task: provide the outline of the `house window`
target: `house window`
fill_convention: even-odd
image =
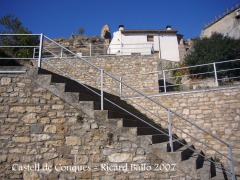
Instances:
[[[154,42],[154,36],[150,35],[148,35],[147,38],[147,42]]]

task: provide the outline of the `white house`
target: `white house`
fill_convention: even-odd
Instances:
[[[177,30],[173,30],[172,31],[171,26],[167,26],[165,30],[125,30],[123,25],[119,25],[119,30],[113,33],[113,38],[109,46],[108,53],[108,54],[123,55],[130,55],[139,54],[144,55],[157,54],[159,58],[174,61],[178,61],[180,60],[179,56],[179,52],[177,34]]]

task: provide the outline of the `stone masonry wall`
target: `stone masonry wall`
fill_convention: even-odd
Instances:
[[[235,172],[240,175],[240,130],[240,86],[232,89],[218,90],[215,91],[181,94],[176,95],[172,94],[164,96],[153,97],[154,100],[169,108],[185,118],[196,124],[226,142],[233,145],[233,155],[235,166]],[[186,132],[211,146],[227,156],[228,156],[228,152],[226,146],[218,142],[208,135],[200,131],[191,125],[178,118],[173,114],[171,114],[171,118],[173,123],[179,128]],[[130,100],[138,103],[155,114],[157,114],[163,119],[167,122],[167,112],[162,108],[148,101],[141,98],[132,99]],[[218,154],[202,145],[192,138],[174,128],[173,127],[173,132],[177,134],[179,137],[183,138],[194,145],[194,146],[204,150],[208,154],[210,154],[223,162],[227,163],[225,158],[221,158],[221,155]],[[163,125],[167,128],[166,123],[152,116],[152,118]]]
[[[112,166],[120,167],[121,164],[123,168],[132,164],[143,164],[160,163],[163,161],[152,156],[151,154],[141,147],[123,136],[117,134],[112,130],[100,124],[82,112],[76,109],[53,94],[35,83],[25,75],[0,75],[0,179],[35,179],[97,179],[107,180],[114,179],[165,179],[170,177],[171,173],[156,170],[132,169],[126,171],[114,169]],[[105,168],[110,167],[110,169]]]
[[[240,160],[239,155],[240,143],[240,136],[239,132],[240,124],[240,95],[239,87],[235,89],[221,90],[197,93],[192,93],[186,94],[155,97],[154,99],[188,119],[190,119],[200,126],[227,142],[233,144],[233,148],[235,164],[235,169],[240,175]],[[158,93],[158,78],[156,74],[146,74],[146,73],[158,70],[158,61],[151,56],[123,56],[119,57],[93,57],[87,60],[95,65],[116,76],[123,76],[123,81],[145,93],[154,94]],[[214,148],[219,150],[227,155],[228,153],[226,148],[205,134],[201,134],[198,130],[189,125],[183,124],[181,120],[175,120],[175,123],[185,131],[209,144]],[[81,80],[81,81],[99,88],[96,84],[91,84],[92,79],[89,77],[73,70],[63,62],[58,59],[48,60],[61,69],[74,75],[75,78]],[[152,112],[160,115],[160,117],[166,120],[166,114],[165,110],[148,101],[139,98],[130,100],[138,103]],[[80,70],[84,70],[99,80],[100,75],[95,69],[83,64],[78,60],[70,60],[72,64]],[[203,147],[197,142],[175,129],[173,131],[183,138],[209,153],[219,159],[220,157],[210,150]],[[119,95],[119,84],[105,77],[105,83],[115,90],[104,89],[107,91]],[[133,96],[139,96],[139,94],[134,93],[123,85],[123,94]],[[164,124],[154,117],[151,117],[157,122]],[[221,160],[226,162],[226,158]],[[46,67],[51,69],[51,66]],[[129,101],[130,104],[133,103]]]
[[[158,73],[150,73],[158,70],[158,60],[151,56],[110,56],[108,57],[92,57],[85,60],[102,69],[114,76],[118,79],[121,77],[123,82],[145,93],[150,94],[154,94],[159,92],[158,87]],[[73,77],[75,79],[92,86],[100,89],[100,71],[79,59],[61,59],[51,58],[43,61],[42,67],[57,73],[62,74]],[[110,88],[105,88],[105,91],[110,92],[113,94],[119,95],[119,89],[120,83],[108,75],[104,75],[104,84]],[[139,94],[135,93],[124,85],[121,86],[124,90],[123,94],[127,95],[138,96]],[[33,61],[36,67],[37,62]],[[53,65],[56,67],[54,69]]]

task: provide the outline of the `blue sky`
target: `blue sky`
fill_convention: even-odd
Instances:
[[[171,25],[173,29],[177,29],[179,34],[183,34],[185,39],[192,38],[199,36],[204,24],[214,19],[214,17],[220,15],[230,6],[239,1],[240,0],[155,0],[121,0],[119,1],[113,0],[41,0],[0,0],[0,15],[1,17],[7,14],[13,14],[18,17],[25,27],[26,27],[34,33],[43,33],[51,38],[60,37],[70,37],[71,34],[77,34],[78,27],[83,27],[85,31],[84,35],[93,36],[100,36],[101,28],[106,24],[110,25],[111,33],[118,30],[118,24],[124,24],[126,29],[165,29],[166,25]]]

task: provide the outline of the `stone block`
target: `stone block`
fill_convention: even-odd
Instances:
[[[32,125],[31,126],[31,133],[35,134],[39,134],[43,132],[43,124],[34,124]]]
[[[55,110],[63,110],[64,109],[64,105],[52,105],[52,109]]]
[[[50,119],[48,117],[44,117],[40,119],[40,123],[45,124],[49,124],[50,123]]]
[[[31,134],[31,141],[34,142],[39,141],[43,141],[47,140],[51,138],[49,135],[45,134]]]
[[[87,164],[88,160],[88,156],[84,155],[79,155],[81,156],[75,156],[75,164],[78,165],[83,165]]]
[[[55,161],[55,166],[60,165],[70,165],[74,163],[72,163],[73,159],[62,158],[58,158],[56,159],[55,159],[54,163]]]
[[[9,153],[14,154],[25,154],[26,153],[26,149],[24,148],[11,148],[9,151]]]
[[[21,159],[20,161],[24,163],[29,163],[35,160],[34,157],[30,156],[27,156],[23,155],[22,154]]]
[[[75,173],[77,179],[91,179],[92,177],[92,173],[87,171],[85,172],[81,172]]]
[[[50,100],[52,95],[51,94],[50,92],[46,92],[48,93],[44,93],[43,98],[47,99],[45,100]]]
[[[30,137],[14,137],[13,136],[12,141],[22,143],[30,142]]]
[[[137,156],[133,158],[133,161],[142,162],[146,161],[146,157],[144,156]]]
[[[127,162],[132,162],[133,158],[132,154],[130,153],[114,153],[110,155],[109,154],[108,158],[110,162],[118,163]]]
[[[7,159],[7,155],[1,155],[0,158],[0,164],[6,161]]]
[[[76,178],[75,179],[75,174],[68,174],[70,173],[65,174],[61,173],[59,176],[59,180],[66,180],[64,179],[71,180],[75,180]]]
[[[21,106],[13,106],[15,107],[11,107],[10,110],[11,113],[22,113],[26,112],[25,108]]]
[[[64,118],[55,118],[57,119],[52,119],[51,123],[52,122],[54,124],[62,124],[66,122],[66,119]]]
[[[13,154],[9,154],[7,157],[7,162],[11,163],[15,162],[19,162],[20,159],[18,155]]]
[[[88,122],[84,122],[82,125],[82,129],[87,130],[91,129],[90,128],[90,124]]]
[[[106,158],[107,160],[106,156],[100,155],[94,155],[90,156],[92,157],[92,162],[95,163],[101,163],[106,162]]]
[[[2,77],[1,80],[1,85],[10,85],[11,83],[11,78],[6,77]]]
[[[198,109],[196,110],[192,110],[191,109],[190,114],[194,114],[192,115],[197,114],[201,114],[202,112],[202,110]]]
[[[23,180],[40,180],[39,176],[37,172],[38,171],[24,171],[23,174]]]
[[[28,113],[30,114],[25,114],[27,115],[23,116],[21,120],[25,122],[26,123],[36,123],[37,121],[37,114],[35,113]]]
[[[43,158],[44,156],[44,159],[48,160],[53,159],[59,156],[58,155],[57,153],[44,153]]]
[[[189,115],[189,109],[183,109],[183,115]]]
[[[0,126],[1,132],[1,134],[12,134],[15,130],[15,126],[11,125],[2,125]]]
[[[58,128],[54,125],[45,125],[44,130],[45,133],[56,133],[57,129]]]
[[[18,122],[20,120],[17,118],[6,118],[5,121],[7,123],[13,123],[13,124]]]
[[[62,134],[66,132],[67,131],[67,127],[62,125],[58,125],[57,127],[56,125],[56,133],[58,134]]]
[[[53,147],[58,146],[59,147],[63,145],[64,143],[64,141],[62,140],[58,140],[54,141],[49,141],[45,142],[45,146],[48,147]]]
[[[69,136],[67,137],[66,138],[66,145],[71,146],[81,145],[81,138],[77,136]]]
[[[91,129],[98,129],[99,128],[97,123],[93,123],[92,125],[91,123]]]
[[[38,154],[38,150],[33,148],[29,149],[27,149],[26,154],[29,155],[34,155]]]

